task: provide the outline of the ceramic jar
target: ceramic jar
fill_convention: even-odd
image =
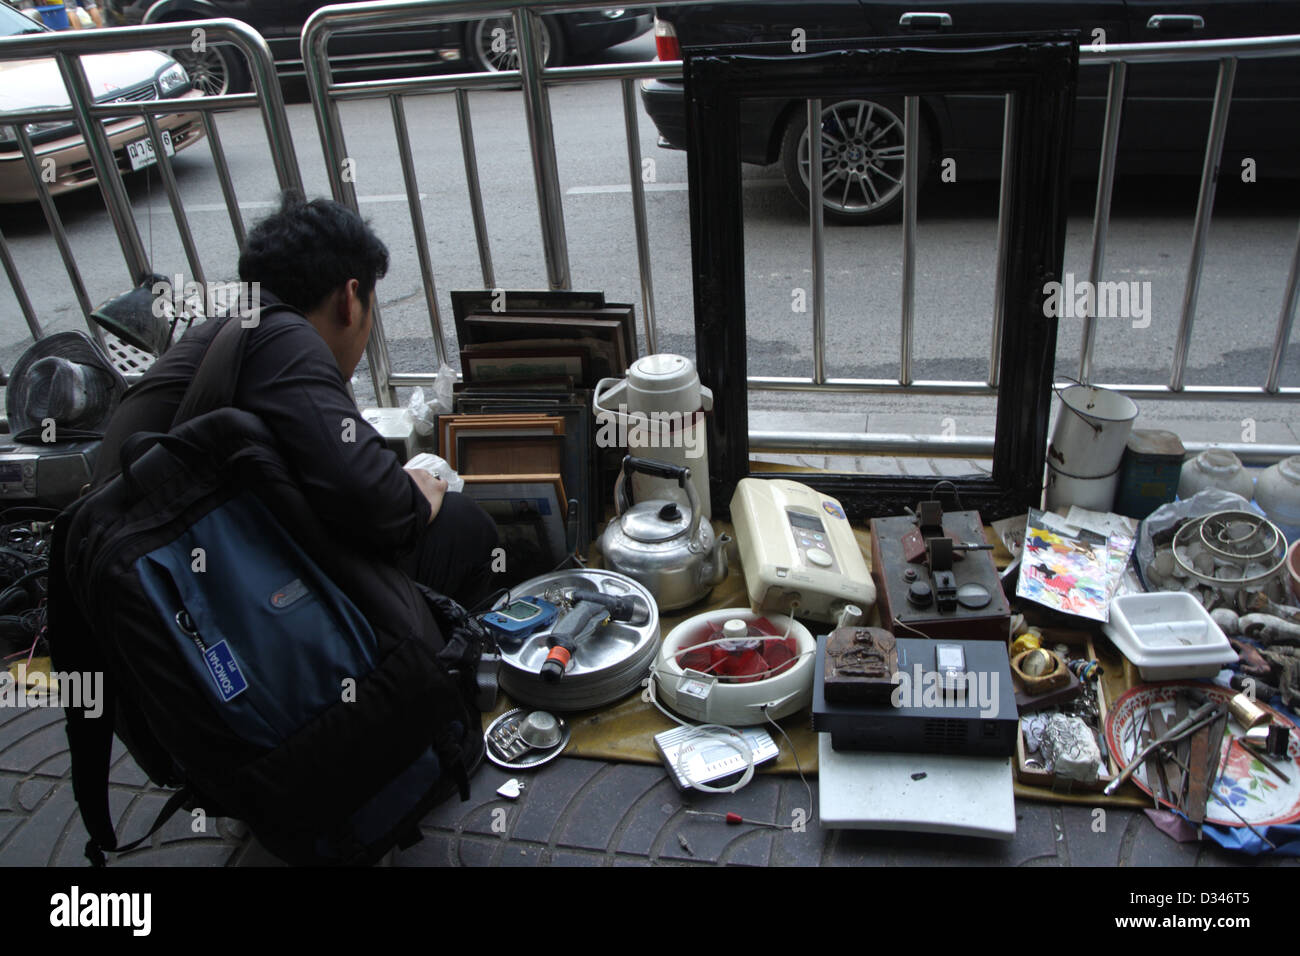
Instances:
[[[1300,456],[1292,456],[1273,465],[1260,474],[1255,493],[1255,500],[1273,522],[1278,525],[1290,542],[1300,538]]]
[[[1184,500],[1208,488],[1218,488],[1235,493],[1248,500],[1253,496],[1254,484],[1252,477],[1244,468],[1240,460],[1233,452],[1211,447],[1183,464],[1178,485],[1178,497]]]

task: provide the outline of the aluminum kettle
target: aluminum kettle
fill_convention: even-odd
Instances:
[[[632,577],[650,590],[662,612],[689,606],[704,598],[726,576],[728,568],[726,546],[731,540],[726,534],[716,539],[710,522],[703,517],[689,468],[662,461],[626,456],[615,485],[616,516],[608,523],[600,542],[606,568]],[[631,476],[636,472],[675,481],[686,493],[690,509],[684,513],[676,501],[654,500],[631,503]]]

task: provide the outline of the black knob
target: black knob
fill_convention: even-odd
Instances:
[[[670,502],[661,507],[658,513],[658,517],[665,522],[675,522],[681,519],[681,513],[676,502]]]
[[[928,607],[932,602],[933,597],[931,587],[929,583],[925,581],[915,581],[910,586],[908,592],[908,602],[917,607]]]

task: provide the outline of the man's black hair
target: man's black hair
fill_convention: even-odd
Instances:
[[[358,296],[367,303],[378,279],[386,275],[389,259],[387,248],[359,215],[340,203],[321,198],[308,201],[300,194],[287,190],[282,196],[279,210],[257,223],[247,236],[237,265],[241,282],[257,282],[284,302],[304,312],[310,311],[354,277],[359,283]]]

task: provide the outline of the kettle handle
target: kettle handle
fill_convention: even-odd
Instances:
[[[594,413],[598,415],[603,412],[608,413],[616,412],[615,409],[603,407],[603,403],[613,396],[620,388],[625,389],[627,380],[623,378],[610,377],[599,379],[593,391],[592,407]]]
[[[702,514],[698,497],[691,479],[691,468],[655,459],[650,459],[627,455],[623,460],[622,467],[616,480],[615,491],[616,516],[621,516],[632,504],[630,485],[631,476],[636,472],[670,480],[676,480],[679,486],[685,490],[691,515],[691,522],[688,535],[688,543],[694,548]]]

